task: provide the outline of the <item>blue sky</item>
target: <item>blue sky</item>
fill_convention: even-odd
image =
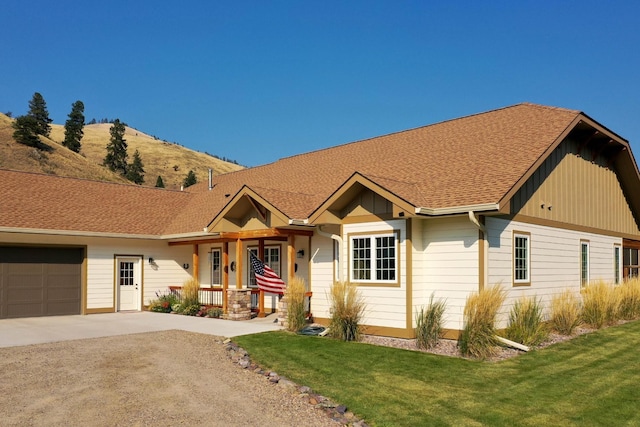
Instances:
[[[63,124],[74,100],[84,101],[86,119],[119,118],[140,130],[196,150],[230,158],[251,167],[284,157],[524,102],[579,109],[631,142],[636,158],[640,160],[640,1],[597,1],[287,1],[100,1],[7,1],[0,11],[0,111],[23,115],[34,92],[42,92],[54,123]]]

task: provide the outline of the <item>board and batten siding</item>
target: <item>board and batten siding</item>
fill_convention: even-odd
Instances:
[[[390,220],[392,221],[371,222],[348,224],[343,225],[343,246],[342,250],[343,258],[340,264],[340,273],[342,278],[349,279],[350,273],[349,234],[370,234],[399,231],[398,242],[398,252],[399,264],[396,271],[399,279],[399,285],[373,284],[366,284],[358,283],[358,289],[366,304],[365,314],[363,324],[373,326],[405,329],[407,325],[407,287],[406,277],[407,272],[406,239],[406,220]]]
[[[600,157],[593,158],[593,154],[586,149],[581,152],[578,143],[571,140],[566,140],[561,143],[534,173],[514,196],[511,202],[511,212],[548,221],[553,221],[601,230],[610,230],[632,238],[639,235],[640,231],[627,201],[616,172],[610,165],[607,159]]]
[[[479,229],[466,217],[456,217],[418,220],[423,224],[419,226],[414,223],[414,234],[421,233],[420,238],[414,238],[413,277],[414,310],[427,305],[431,294],[434,293],[434,300],[444,300],[446,304],[446,310],[443,325],[445,329],[460,330],[463,326],[463,312],[467,297],[472,293],[479,291]]]
[[[487,229],[489,246],[488,261],[488,285],[501,284],[507,291],[508,295],[500,320],[504,326],[506,319],[506,314],[516,300],[521,297],[536,297],[541,299],[544,305],[548,306],[553,295],[569,288],[577,293],[580,291],[581,241],[589,241],[589,275],[591,281],[602,280],[609,282],[614,282],[614,245],[622,245],[622,238],[513,221],[487,216],[485,225]],[[513,232],[522,232],[530,234],[530,286],[513,286]]]

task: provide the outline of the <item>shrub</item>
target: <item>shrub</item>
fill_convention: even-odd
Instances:
[[[507,338],[513,341],[529,346],[537,345],[543,341],[549,336],[549,332],[544,322],[543,309],[541,300],[534,298],[520,298],[513,306],[509,315],[509,322],[505,332]]]
[[[446,309],[446,305],[445,301],[441,301],[433,302],[434,294],[432,293],[427,307],[422,307],[416,314],[416,326],[415,330],[416,338],[416,344],[419,348],[426,349],[433,348],[437,343],[442,333],[443,328],[442,326],[444,313]]]
[[[206,313],[206,316],[212,318],[218,318],[222,317],[223,312],[222,308],[218,307],[212,307],[208,309]]]
[[[170,292],[163,294],[156,292],[156,299],[150,302],[149,309],[150,311],[159,312],[163,312],[168,313],[172,311],[172,306],[178,302],[178,297],[174,293]]]
[[[626,320],[632,320],[640,317],[640,279],[634,278],[624,282],[623,284],[615,288],[618,295],[618,299],[619,303],[618,312],[619,317]]]
[[[613,323],[617,319],[618,303],[617,301],[618,293],[614,291],[613,287],[603,281],[598,281],[588,285],[582,289],[583,304],[582,315],[583,321],[594,328],[599,329],[606,325]]]
[[[334,282],[330,290],[331,319],[329,327],[331,336],[338,339],[346,341],[356,341],[360,338],[361,332],[361,327],[360,323],[363,319],[366,306],[363,299],[358,290],[356,285],[348,282]]]
[[[305,307],[305,298],[306,288],[304,280],[300,277],[296,276],[288,283],[284,296],[286,298],[287,308],[287,329],[290,331],[296,332],[303,328],[306,324]]]
[[[498,343],[495,337],[496,332],[495,327],[496,316],[506,297],[506,293],[498,283],[490,288],[482,290],[476,294],[470,295],[467,299],[463,313],[464,319],[464,326],[462,331],[458,340],[458,346],[462,355],[482,359],[492,356]]]
[[[199,295],[200,285],[197,280],[192,278],[184,282],[182,286],[182,300],[181,302],[183,306],[188,306],[195,305],[199,304]]]
[[[191,316],[195,316],[200,312],[201,308],[200,304],[192,304],[188,305],[182,304],[180,313],[184,315]]]
[[[551,328],[563,335],[571,335],[578,326],[582,323],[581,314],[581,307],[580,302],[574,293],[567,289],[559,294],[555,294],[551,300],[550,315],[549,319]]]

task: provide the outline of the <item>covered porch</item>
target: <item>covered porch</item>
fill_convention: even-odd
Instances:
[[[248,290],[251,295],[251,310],[254,316],[263,317],[267,314],[265,303],[265,292],[257,287],[249,258],[250,251],[261,261],[271,267],[287,284],[297,275],[304,279],[307,289],[307,297],[309,301],[309,308],[312,294],[310,281],[309,260],[310,247],[313,230],[308,228],[272,228],[226,232],[214,232],[211,237],[170,241],[169,246],[192,245],[192,275],[200,284],[200,301],[202,305],[221,308],[226,316],[230,311],[229,290],[240,289]],[[178,294],[181,290],[181,285],[172,285],[169,290]],[[274,302],[268,310],[275,311]],[[202,259],[206,253],[208,260]]]

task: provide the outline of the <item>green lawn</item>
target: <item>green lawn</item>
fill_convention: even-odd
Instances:
[[[640,426],[640,320],[578,337],[569,342],[555,345],[501,362],[480,362],[362,344],[340,342],[327,338],[299,336],[284,332],[265,333],[234,338],[236,342],[247,350],[254,361],[286,377],[342,404],[374,426],[471,425],[583,426],[587,425]]]

